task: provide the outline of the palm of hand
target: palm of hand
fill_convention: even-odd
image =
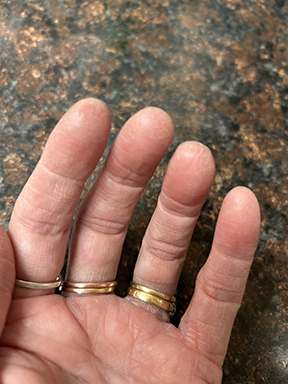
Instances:
[[[72,219],[85,183],[104,151],[109,135],[110,118],[105,104],[93,100],[85,100],[75,105],[62,119],[50,137],[40,161],[17,201],[12,216],[8,233],[0,229],[0,381],[4,384],[24,383],[35,384],[57,383],[122,384],[168,383],[220,384],[222,366],[235,316],[240,305],[259,234],[259,206],[252,192],[244,188],[234,188],[224,200],[218,220],[210,256],[198,276],[192,300],[178,327],[169,324],[167,312],[131,297],[122,299],[114,295],[81,296],[60,296],[18,287],[13,290],[15,278],[31,281],[45,282],[54,281],[63,265]],[[173,136],[173,124],[167,114],[157,108],[147,108],[135,115],[126,123],[112,146],[101,174],[81,204],[72,237],[66,279],[73,282],[107,282],[115,279],[128,224],[136,204],[153,172],[168,148]],[[144,237],[135,268],[133,281],[171,296],[175,293],[181,270],[194,228],[214,175],[214,164],[210,151],[200,143],[188,142],[179,146],[169,163],[156,209]]]
[[[188,342],[180,330],[143,310],[126,300],[113,296],[105,297],[65,298],[55,295],[51,296],[17,299],[13,301],[8,315],[6,328],[3,333],[0,352],[2,364],[6,363],[6,367],[2,374],[2,382],[43,383],[120,383],[193,383],[221,383],[221,366],[203,355],[197,348]]]

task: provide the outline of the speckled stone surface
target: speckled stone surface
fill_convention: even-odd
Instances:
[[[147,187],[132,219],[124,248],[119,274],[120,283],[118,293],[123,296],[130,280],[143,234],[153,211],[168,161],[178,144],[186,140],[198,140],[209,146],[213,152],[217,167],[217,174],[191,244],[178,288],[178,311],[173,321],[177,324],[193,293],[195,277],[208,256],[219,208],[226,193],[235,185],[245,185],[253,189],[261,203],[262,225],[260,242],[250,275],[243,303],[236,320],[224,368],[223,384],[288,384],[288,179],[288,161],[287,157],[288,133],[288,2],[284,0],[147,0],[143,1],[111,0],[104,1],[58,0],[0,0],[0,147],[0,220],[6,229],[14,202],[40,155],[48,135],[62,114],[76,101],[87,96],[98,97],[107,103],[113,118],[109,147],[122,125],[133,113],[146,106],[153,105],[164,109],[172,116],[176,129],[173,144]],[[89,181],[86,189],[93,182],[105,158],[107,151]]]

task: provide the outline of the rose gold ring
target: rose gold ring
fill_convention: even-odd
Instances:
[[[61,284],[61,289],[63,292],[67,292],[81,294],[99,294],[110,293],[114,292],[116,287],[118,283],[117,281],[103,282],[75,282],[63,281],[62,286]]]

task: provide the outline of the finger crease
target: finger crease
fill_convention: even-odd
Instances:
[[[180,259],[185,258],[187,247],[185,246],[178,245],[158,240],[153,241],[157,244],[154,246],[143,243],[143,247],[147,246],[146,247],[150,253],[151,253],[155,256],[163,260],[172,261],[178,259]],[[170,250],[166,249],[165,248],[170,248]]]
[[[124,233],[126,233],[128,226],[126,223],[122,223],[117,221],[107,220],[99,218],[93,218],[93,222],[90,220],[84,219],[83,217],[79,217],[77,220],[77,226],[79,225],[84,226],[96,232],[104,234],[113,235],[120,235]]]
[[[29,231],[38,234],[47,236],[64,235],[71,231],[71,226],[70,222],[62,225],[50,222],[37,220],[19,216],[20,217],[14,216],[13,218],[18,224],[22,226]]]
[[[213,300],[214,301],[223,303],[228,304],[240,306],[240,305],[242,301],[243,292],[238,290],[232,291],[234,290],[223,287],[217,286],[218,287],[213,286],[209,283],[205,284],[198,280],[196,284],[196,288],[200,289],[208,298]]]
[[[41,167],[50,174],[54,177],[60,178],[66,180],[67,182],[67,180],[71,182],[76,183],[82,186],[86,179],[86,177],[84,180],[82,179],[73,178],[66,175],[65,176],[60,174],[55,171],[50,170],[47,166],[43,164],[43,162],[40,157],[40,159],[39,162],[37,166],[37,167]]]
[[[201,211],[202,204],[191,205],[187,205],[177,201],[168,196],[162,192],[159,197],[158,204],[159,208],[160,208],[165,212],[172,214],[177,217],[182,217],[194,219],[196,218],[197,219]],[[169,207],[167,207],[167,203],[164,203],[163,198],[164,198],[170,201],[172,207],[174,204],[175,208],[173,209]],[[180,211],[183,210],[183,212]]]
[[[128,186],[132,188],[141,189],[145,187],[147,180],[147,178],[143,175],[138,174],[129,169],[121,164],[119,164],[117,160],[113,160],[118,163],[121,167],[128,171],[130,174],[140,178],[145,178],[145,182],[140,183],[136,183],[136,181],[131,177],[123,177],[119,174],[114,174],[108,167],[106,163],[104,166],[106,172],[107,170],[108,176],[109,178],[113,180],[118,184],[124,185]]]

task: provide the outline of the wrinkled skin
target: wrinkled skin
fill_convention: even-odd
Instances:
[[[34,290],[14,286],[15,276],[20,279],[42,282],[55,280],[62,267],[73,216],[85,182],[102,156],[109,135],[110,117],[106,106],[98,100],[86,99],[76,104],[65,114],[51,134],[39,163],[24,188],[16,203],[7,234],[2,228],[0,235],[0,382],[4,384],[24,383],[35,384],[75,383],[148,384],[158,383],[221,384],[222,367],[234,319],[241,302],[249,270],[258,241],[260,217],[258,203],[253,193],[244,187],[236,187],[226,196],[221,209],[209,258],[197,277],[196,288],[191,302],[178,327],[169,324],[169,317],[165,311],[133,298],[120,298],[115,295],[59,296],[50,291]],[[173,123],[165,112],[156,108],[146,108],[129,119],[116,139],[101,173],[79,209],[71,243],[67,279],[71,281],[110,281],[115,279],[129,220],[142,191],[168,148],[173,137]],[[196,222],[214,176],[214,163],[210,151],[202,144],[190,141],[180,145],[170,161],[156,209],[145,235],[135,268],[133,280],[154,289],[174,295],[181,269]]]

